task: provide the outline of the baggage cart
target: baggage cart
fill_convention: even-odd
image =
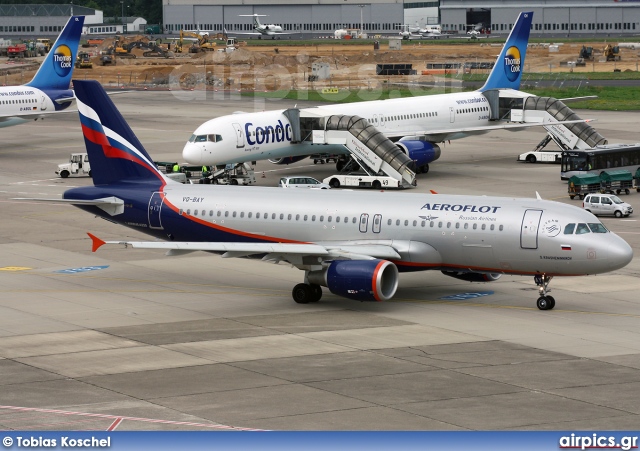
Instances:
[[[606,170],[600,173],[601,189],[601,193],[614,193],[619,194],[623,191],[627,194],[630,194],[630,190],[633,186],[633,175],[628,170]]]
[[[586,194],[599,192],[601,187],[601,182],[599,176],[592,174],[579,174],[571,177],[568,182],[568,190],[569,196],[572,200],[577,196],[582,200]]]

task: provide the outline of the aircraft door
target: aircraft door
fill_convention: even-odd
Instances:
[[[164,198],[164,193],[158,192],[154,192],[151,197],[149,202],[148,217],[149,223],[149,227],[153,229],[162,229],[161,218],[161,211]]]
[[[368,229],[368,221],[369,215],[365,213],[361,215],[359,225],[359,229],[361,233],[366,233]]]
[[[237,148],[241,148],[245,146],[245,142],[244,133],[240,124],[236,123],[231,124],[233,125],[236,134],[237,140]]]
[[[455,109],[454,107],[450,107],[450,123],[455,123]]]
[[[521,248],[526,249],[538,249],[538,232],[543,210],[533,210],[529,209],[525,211],[521,228]]]
[[[42,95],[41,98],[41,105],[40,109],[43,111],[47,109],[46,95]]]
[[[373,233],[380,233],[381,229],[382,215],[378,214],[375,214],[373,218],[373,222],[372,229]]]

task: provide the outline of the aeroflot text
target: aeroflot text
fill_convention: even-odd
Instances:
[[[499,208],[502,208],[498,206],[487,206],[465,205],[440,204],[436,203],[433,204],[427,203],[420,209],[425,209],[435,211],[449,211],[456,212],[460,211],[464,212],[485,213],[496,213]]]
[[[110,437],[99,439],[95,437],[81,439],[79,438],[70,438],[63,435],[60,439],[54,438],[53,439],[40,437],[16,437],[15,441],[18,447],[33,448],[54,448],[59,446],[63,448],[107,448],[111,447],[111,442]]]

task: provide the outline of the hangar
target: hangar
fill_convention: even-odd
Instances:
[[[424,2],[391,0],[368,0],[364,1],[344,0],[207,0],[163,0],[163,18],[166,33],[176,33],[182,28],[192,29],[197,27],[222,32],[224,27],[229,31],[252,31],[252,21],[250,17],[237,17],[241,15],[260,14],[268,15],[264,22],[281,25],[285,31],[296,31],[307,38],[311,35],[330,35],[338,28],[359,28],[362,20],[364,31],[370,34],[396,34],[401,24],[441,24],[443,31],[455,34],[465,34],[471,27],[488,33],[507,34],[519,12],[525,10],[534,10],[533,35],[566,36],[603,36],[632,35],[640,32],[640,1],[586,0],[508,0],[504,1],[470,0],[445,0]]]

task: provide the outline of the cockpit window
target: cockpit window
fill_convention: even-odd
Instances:
[[[590,233],[590,230],[586,223],[580,223],[577,225],[576,234],[581,234]]]
[[[588,225],[592,232],[595,233],[607,233],[608,231],[605,226],[601,223],[589,223]]]
[[[192,135],[190,139],[189,138],[189,142],[218,142],[222,141],[222,136],[218,134],[209,134],[207,135]]]
[[[564,230],[564,234],[570,235],[574,233],[575,228],[576,224],[575,223],[571,223],[566,225]]]

